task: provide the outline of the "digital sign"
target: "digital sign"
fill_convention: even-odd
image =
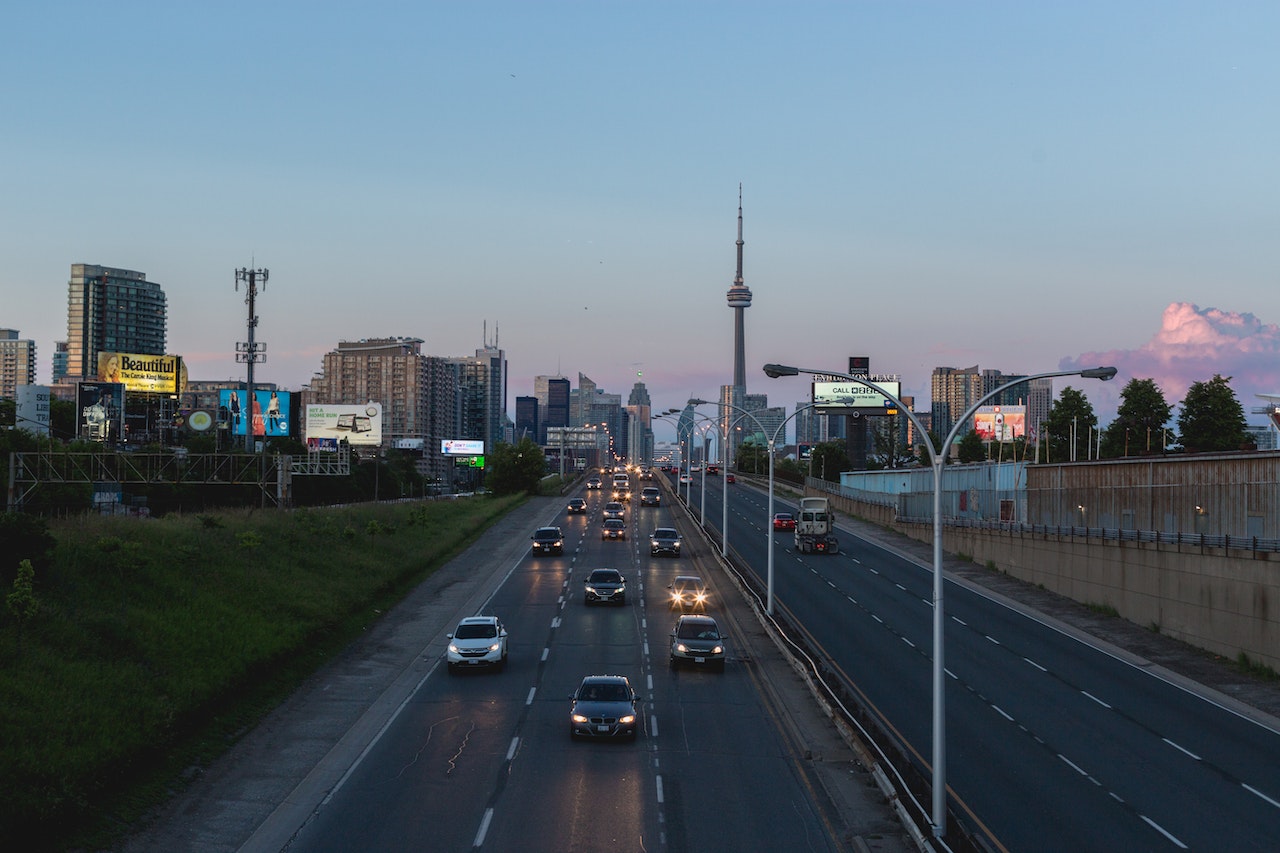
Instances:
[[[974,416],[974,429],[981,440],[1003,442],[1026,436],[1026,406],[984,406],[979,408]]]
[[[813,383],[813,402],[815,406],[823,409],[836,410],[846,409],[857,410],[867,413],[884,412],[894,407],[890,398],[866,385],[851,380],[835,382],[819,381]],[[867,378],[894,397],[900,397],[900,382],[892,380],[879,381],[873,377]]]
[[[441,454],[449,456],[482,456],[485,452],[483,440],[441,440]]]

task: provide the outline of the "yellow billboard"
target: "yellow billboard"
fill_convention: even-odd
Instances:
[[[187,384],[187,371],[181,356],[122,353],[114,352],[99,352],[97,366],[99,382],[122,383],[129,392],[180,394],[184,392]]]

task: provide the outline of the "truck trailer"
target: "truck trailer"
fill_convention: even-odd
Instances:
[[[828,498],[805,497],[800,499],[800,503],[794,536],[794,546],[798,553],[824,553],[837,554],[839,550],[839,542],[833,532],[834,520],[829,508]]]

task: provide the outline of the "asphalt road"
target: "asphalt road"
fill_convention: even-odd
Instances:
[[[729,626],[732,656],[725,673],[668,670],[665,650],[672,617],[665,605],[665,584],[677,574],[693,571],[696,559],[651,559],[641,534],[672,519],[670,509],[632,508],[626,543],[600,542],[596,492],[591,516],[566,519],[560,500],[533,499],[424,584],[210,768],[192,770],[192,783],[123,846],[126,851],[430,850],[777,849],[905,851],[913,847],[865,769],[818,710],[802,681],[781,658],[748,609],[706,563],[699,569],[722,597],[714,614]],[[574,743],[567,736],[568,695],[583,675],[604,670],[628,675],[642,697],[644,729],[636,743]],[[501,614],[512,637],[507,671],[447,677],[441,664],[446,634],[460,616],[485,611]],[[580,579],[595,565],[614,565],[628,574],[632,600],[622,608],[583,607]],[[546,523],[562,523],[572,545],[564,557],[527,558],[529,532]]]
[[[1271,849],[1280,827],[1280,739],[1273,716],[1276,685],[1258,682],[1189,647],[966,563],[948,559],[947,658],[948,779],[954,807],[999,850]],[[927,775],[931,740],[931,555],[929,546],[846,519],[840,555],[793,555],[789,534],[774,536],[776,593],[781,611],[810,636],[843,680],[867,700],[902,747]],[[769,534],[764,494],[731,485],[730,543],[762,573]],[[719,527],[721,483],[708,484],[708,521]]]

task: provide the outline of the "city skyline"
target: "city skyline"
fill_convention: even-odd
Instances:
[[[15,43],[3,58],[6,116],[0,238],[3,325],[37,342],[39,380],[48,381],[55,341],[66,339],[66,271],[76,262],[137,270],[164,284],[169,304],[168,350],[184,356],[192,378],[243,380],[233,347],[245,334],[244,305],[232,273],[248,264],[273,271],[256,307],[267,357],[255,377],[290,389],[306,385],[339,340],[417,336],[432,355],[463,355],[495,341],[511,363],[507,413],[540,375],[585,373],[614,394],[644,381],[658,410],[716,396],[733,375],[733,323],[722,301],[733,278],[736,190],[743,185],[751,222],[745,387],[791,409],[800,384],[763,377],[768,360],[835,368],[862,354],[923,404],[935,366],[1028,373],[1108,363],[1121,368],[1115,383],[1078,383],[1106,421],[1128,379],[1154,377],[1176,407],[1188,382],[1227,375],[1246,412],[1280,388],[1275,186],[1278,120],[1270,104],[1280,68],[1270,44],[1280,10],[1266,4],[1075,4],[1070,7],[828,6],[497,4],[362,7],[230,4],[200,11],[123,5],[20,9],[14,16]],[[100,62],[68,61],[62,44],[107,45]]]

